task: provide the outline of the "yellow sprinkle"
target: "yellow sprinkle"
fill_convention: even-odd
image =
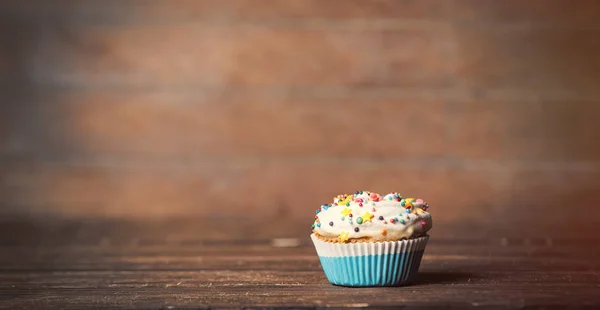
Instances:
[[[363,223],[370,222],[371,220],[374,216],[375,215],[373,215],[368,212],[367,212],[360,217],[363,219]]]
[[[349,208],[344,208],[341,212],[342,215],[347,216],[351,213],[352,210]]]
[[[349,232],[342,231],[340,234],[339,238],[338,236],[340,242],[344,242],[348,240],[349,234]]]

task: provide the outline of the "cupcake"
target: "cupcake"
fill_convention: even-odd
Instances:
[[[324,204],[317,210],[311,236],[326,277],[332,284],[347,286],[396,286],[409,284],[416,275],[429,237],[426,233],[432,228],[432,219],[427,210],[429,206],[422,199],[404,198],[399,193],[391,193],[384,196],[368,191],[359,191],[349,195],[339,195],[335,197],[332,204]]]

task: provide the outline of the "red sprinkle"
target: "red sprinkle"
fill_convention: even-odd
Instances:
[[[391,224],[392,223],[395,223],[395,220],[394,219],[390,219]]]
[[[420,223],[422,226],[426,226],[427,223],[425,221],[421,221]]]
[[[360,204],[359,202],[359,207],[362,207],[363,206],[362,201]]]
[[[353,217],[353,213],[352,215],[351,213],[347,216],[352,217]]]

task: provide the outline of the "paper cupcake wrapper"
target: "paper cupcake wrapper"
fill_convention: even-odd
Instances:
[[[429,238],[428,236],[408,240],[388,242],[370,242],[341,244],[325,242],[319,239],[313,234],[311,238],[314,244],[326,277],[332,284],[346,286],[397,286],[409,284],[417,274],[426,244]]]

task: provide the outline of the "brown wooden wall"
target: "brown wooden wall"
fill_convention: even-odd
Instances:
[[[314,209],[338,193],[364,189],[383,192],[397,190],[406,195],[427,198],[438,221],[467,217],[487,223],[530,219],[539,211],[543,221],[600,220],[600,1],[454,0],[450,1],[348,0],[52,1],[34,1],[1,1],[0,6],[0,189],[2,213],[55,214],[79,217],[152,217],[194,215],[264,216],[267,212],[290,217],[310,217]]]

